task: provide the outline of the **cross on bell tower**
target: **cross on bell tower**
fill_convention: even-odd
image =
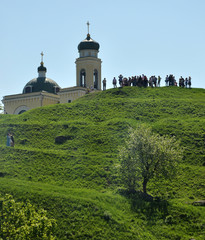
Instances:
[[[98,54],[100,46],[98,42],[94,41],[90,36],[89,29],[90,25],[89,21],[85,24],[87,24],[87,29],[88,31],[86,39],[85,39],[78,44],[79,58],[76,59],[76,85],[80,87],[93,88],[97,90],[101,90],[101,65],[102,61],[98,58]]]

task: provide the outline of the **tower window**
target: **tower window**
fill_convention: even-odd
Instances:
[[[86,87],[86,73],[84,69],[83,68],[80,72],[80,86],[82,87]]]
[[[93,75],[93,84],[95,89],[98,89],[98,72],[95,68]]]

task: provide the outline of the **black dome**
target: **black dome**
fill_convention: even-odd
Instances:
[[[78,46],[78,50],[80,51],[81,50],[91,49],[92,50],[96,50],[98,51],[100,47],[99,43],[93,40],[90,36],[90,34],[87,34],[87,38],[81,42],[80,43]]]
[[[45,71],[46,73],[47,70],[45,66],[44,68],[43,62],[41,62],[41,66],[38,67],[38,72],[41,71]]]
[[[29,81],[25,86],[23,90],[23,94],[24,93],[26,92],[26,88],[28,87],[32,87],[32,91],[30,92],[36,92],[45,91],[51,93],[56,93],[56,88],[60,89],[60,86],[53,80],[49,78],[43,77],[37,77],[39,78],[35,78]]]

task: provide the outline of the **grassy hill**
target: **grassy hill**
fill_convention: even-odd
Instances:
[[[174,87],[150,88],[125,87],[89,94],[72,103],[55,105],[34,109],[17,116],[11,115],[0,115],[0,194],[10,193],[18,200],[30,199],[34,203],[48,210],[49,216],[57,220],[58,227],[56,231],[57,239],[134,239],[145,240],[166,239],[181,240],[193,238],[200,240],[204,239],[205,233],[205,208],[191,205],[195,201],[205,199],[205,89],[183,89]],[[142,123],[152,127],[153,131],[165,135],[175,136],[181,140],[182,147],[185,149],[183,161],[179,166],[177,177],[171,181],[164,179],[153,179],[148,185],[148,193],[159,198],[153,202],[146,202],[137,195],[127,196],[122,188],[118,172],[118,149],[123,143],[129,128]],[[6,147],[6,135],[9,131],[15,134],[15,148]]]

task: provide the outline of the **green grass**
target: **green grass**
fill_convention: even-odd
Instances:
[[[58,239],[148,239],[152,240],[159,239],[189,239],[193,237],[198,240],[203,240],[205,233],[205,211],[203,207],[196,207],[191,204],[196,200],[205,199],[205,112],[205,89],[185,89],[173,87],[155,88],[146,88],[125,87],[89,94],[69,104],[60,104],[34,109],[17,116],[11,115],[0,115],[0,190],[1,194],[10,193],[18,200],[30,199],[35,204],[47,209],[50,216],[57,219],[58,228],[56,234]],[[177,177],[171,180],[155,178],[148,185],[148,192],[162,200],[151,203],[146,202],[137,194],[128,197],[122,188],[118,172],[119,161],[117,156],[119,148],[126,138],[129,127],[135,127],[142,123],[152,127],[153,131],[163,135],[174,136],[181,141],[181,145],[184,149],[184,158],[178,169]],[[15,148],[6,147],[6,135],[8,131],[14,132]],[[55,138],[62,135],[67,139],[61,144],[55,143]]]

